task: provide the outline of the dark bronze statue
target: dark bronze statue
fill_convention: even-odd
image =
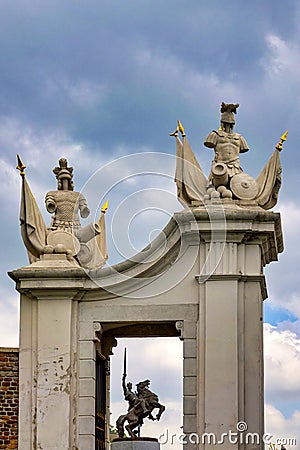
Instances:
[[[124,396],[125,399],[129,404],[127,413],[120,416],[116,423],[117,430],[120,438],[123,438],[125,433],[124,426],[127,421],[125,428],[131,438],[137,437],[141,426],[143,425],[145,417],[151,420],[159,420],[166,407],[160,404],[158,396],[149,389],[150,384],[150,380],[144,380],[136,384],[137,389],[136,392],[133,391],[131,382],[126,383],[126,350],[125,348],[124,359],[124,370],[122,380],[122,384]],[[153,409],[158,409],[158,413],[155,417],[152,415]]]

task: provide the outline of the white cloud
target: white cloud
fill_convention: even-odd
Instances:
[[[289,311],[298,318],[300,318],[300,292],[298,286],[294,288],[298,290],[297,291],[286,298],[281,299],[276,301],[276,304],[281,306]]]
[[[80,107],[85,109],[89,109],[99,105],[105,97],[107,93],[107,88],[106,86],[93,83],[87,80],[82,80],[77,83],[70,86],[68,89],[70,97],[74,104]]]
[[[0,158],[0,179],[5,182],[1,183],[0,198],[1,204],[7,206],[11,207],[12,205],[16,206],[19,202],[20,192],[20,179],[19,172],[15,171],[15,166],[9,164],[4,158]]]
[[[276,443],[277,438],[283,440],[281,441],[286,447],[290,449],[295,448],[295,449],[299,448],[300,438],[300,430],[299,426],[300,420],[300,410],[294,412],[290,418],[286,418],[280,411],[273,406],[268,403],[265,408],[266,423],[265,428],[266,432],[274,436],[270,439],[272,443]],[[290,447],[287,441],[281,439],[289,439],[296,439],[297,446],[293,445],[290,440]],[[277,446],[279,448],[281,447]]]
[[[289,42],[284,40],[280,37],[271,33],[266,35],[266,41],[270,49],[269,59],[265,63],[265,69],[272,77],[274,74],[279,75],[288,75],[290,79],[298,80],[300,73],[300,62],[299,64],[300,48],[293,42]]]
[[[169,53],[164,53],[157,49],[152,50],[149,48],[136,52],[136,61],[139,68],[151,75],[151,80],[157,80],[159,84],[165,85],[167,90],[172,89],[190,103],[197,105],[201,105],[202,109],[214,107],[211,103],[211,98],[242,98],[243,90],[236,79],[233,83],[230,72],[226,77],[222,73],[222,78],[212,71],[205,74],[192,68],[188,63],[179,57]]]
[[[80,189],[80,185],[94,172],[95,168],[101,167],[106,164],[107,160],[103,158],[103,152],[99,151],[96,155],[92,154],[89,148],[83,148],[83,143],[74,141],[63,131],[59,129],[55,129],[51,132],[37,130],[29,124],[20,121],[10,117],[2,116],[0,119],[0,148],[3,150],[1,159],[0,172],[1,179],[6,181],[2,185],[0,194],[5,202],[8,197],[14,202],[19,201],[20,191],[20,178],[16,169],[16,154],[19,153],[24,163],[27,167],[26,172],[31,189],[37,200],[39,205],[43,206],[45,193],[49,190],[56,188],[56,179],[52,172],[53,167],[58,164],[59,158],[66,157],[69,164],[74,166],[74,172],[75,188]],[[83,180],[80,184],[77,180]]]
[[[285,40],[274,33],[268,33],[265,38],[268,51],[261,62],[264,72],[264,78],[261,87],[262,89],[257,92],[255,96],[258,100],[260,104],[259,109],[262,113],[271,115],[273,122],[273,129],[279,126],[288,127],[292,132],[298,121],[300,86],[299,87],[300,64],[300,54],[299,39],[297,36],[289,40]],[[272,106],[278,113],[275,118],[271,111]],[[267,120],[262,120],[262,124],[270,125]],[[293,140],[292,135],[289,140]],[[265,105],[267,100],[268,106]]]
[[[281,219],[282,219],[284,233],[286,240],[293,242],[295,238],[299,235],[300,221],[300,207],[294,200],[289,202],[280,204]]]
[[[292,320],[285,320],[278,323],[277,326],[278,331],[285,331],[287,330],[296,335],[298,336],[296,337],[300,337],[300,320],[290,321]]]
[[[275,327],[265,323],[264,328],[265,371],[266,387],[268,397],[275,400],[282,399],[283,401],[288,399],[293,400],[300,396],[300,380],[299,376],[300,370],[300,338],[294,333],[287,329],[283,330],[279,330]]]
[[[6,157],[12,159],[15,163],[15,154],[19,153],[24,158],[25,165],[42,170],[50,163],[50,168],[57,157],[63,156],[77,158],[80,154],[82,150],[82,145],[78,142],[74,142],[66,135],[64,131],[58,129],[54,129],[50,132],[41,131],[37,130],[27,123],[8,116],[1,116],[0,125],[0,142],[3,153]]]
[[[77,81],[73,81],[64,76],[48,78],[45,81],[45,95],[50,98],[54,96],[57,96],[70,99],[74,106],[87,110],[88,110],[97,106],[105,99],[108,92],[107,84],[94,82],[88,79],[81,79]]]
[[[9,291],[0,287],[0,295],[1,299],[0,306],[0,346],[5,347],[19,347],[18,336],[18,328],[19,306],[19,297],[17,293],[14,293],[13,289]]]
[[[294,201],[280,204],[280,209],[285,250],[282,255],[279,255],[279,265],[271,265],[266,269],[267,277],[271,282],[269,288],[270,300],[270,307],[278,308],[282,308],[288,311],[300,319],[300,299],[299,272],[298,268],[300,263],[299,250],[296,244],[299,240],[300,218],[300,206]]]
[[[143,357],[150,361],[156,361],[160,368],[164,370],[169,371],[176,370],[178,373],[181,369],[182,363],[182,343],[177,339],[171,338],[169,339],[161,339],[160,342],[154,341],[150,342],[148,346],[143,349]],[[159,348],[159,354],[158,351],[158,346]]]

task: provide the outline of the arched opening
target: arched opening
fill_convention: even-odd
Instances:
[[[110,441],[116,436],[116,421],[119,416],[127,412],[128,404],[124,399],[122,385],[122,377],[124,370],[124,348],[127,348],[126,382],[132,382],[134,391],[137,383],[146,379],[151,381],[150,390],[158,395],[160,403],[164,405],[166,409],[159,422],[145,419],[141,432],[142,436],[156,437],[166,432],[180,434],[182,425],[183,365],[183,347],[175,322],[139,323],[102,323],[100,345],[96,345],[97,349],[96,364],[96,409],[95,432],[96,450],[108,449]],[[114,347],[110,357],[105,356],[108,347]],[[153,411],[155,417],[159,410]],[[174,450],[174,446],[170,447]]]
[[[182,403],[183,391],[183,346],[181,341],[176,337],[157,337],[155,338],[126,338],[118,339],[118,345],[114,350],[114,355],[111,359],[110,397],[111,401],[110,407],[111,413],[110,421],[111,429],[111,439],[115,437],[116,427],[116,420],[121,414],[125,414],[128,408],[128,403],[124,400],[122,387],[123,361],[124,350],[125,346],[127,350],[127,382],[132,382],[134,391],[138,382],[148,379],[151,381],[150,389],[158,395],[160,403],[166,407],[159,422],[145,419],[144,424],[140,430],[141,436],[152,437],[158,438],[160,434],[180,434],[182,425],[183,407]],[[166,450],[170,448],[174,450],[174,445],[168,448],[168,442],[164,447]],[[154,418],[158,410],[153,412]]]

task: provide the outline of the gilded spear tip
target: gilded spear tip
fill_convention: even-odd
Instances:
[[[182,124],[178,118],[177,122],[178,124],[174,132],[170,133],[169,135],[171,136],[178,137],[179,132],[181,133],[182,137],[185,137],[186,136],[184,128]]]
[[[179,129],[179,127],[177,126],[174,132],[168,134],[171,136],[178,137]]]
[[[108,208],[108,200],[106,200],[106,201],[103,205],[101,209],[101,212],[105,214]]]
[[[182,136],[183,137],[185,137],[186,136],[184,128],[182,124],[178,118],[178,127],[180,132]]]
[[[17,154],[17,158],[18,166],[17,164],[16,169],[20,171],[20,176],[25,175],[25,171],[26,165],[24,165],[21,159],[19,154]]]
[[[280,138],[280,142],[276,145],[276,149],[279,151],[282,151],[282,145],[284,141],[286,141],[288,133],[288,129]]]

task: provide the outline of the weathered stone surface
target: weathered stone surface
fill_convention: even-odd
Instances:
[[[184,431],[199,434],[212,431],[219,433],[234,429],[238,420],[245,420],[252,431],[263,432],[262,302],[266,295],[263,266],[277,259],[283,248],[279,214],[255,209],[232,208],[228,206],[223,211],[195,208],[192,221],[188,212],[176,213],[166,228],[167,239],[165,252],[158,253],[159,241],[151,247],[160,256],[151,258],[143,265],[142,252],[137,258],[137,262],[128,261],[100,271],[84,272],[82,268],[71,265],[63,255],[51,255],[30,266],[10,272],[21,295],[20,377],[21,394],[20,425],[21,446],[34,449],[34,441],[47,448],[60,437],[62,441],[62,448],[93,448],[95,441],[95,350],[107,336],[112,339],[116,330],[117,336],[158,335],[159,323],[163,334],[183,339],[184,345]],[[38,398],[37,417],[31,407],[33,398]],[[54,423],[55,427],[47,427],[43,415]],[[60,409],[61,415],[53,414]]]
[[[151,441],[148,437],[143,439],[125,440],[114,440],[111,445],[111,450],[160,450],[160,444],[156,441],[152,439]]]

